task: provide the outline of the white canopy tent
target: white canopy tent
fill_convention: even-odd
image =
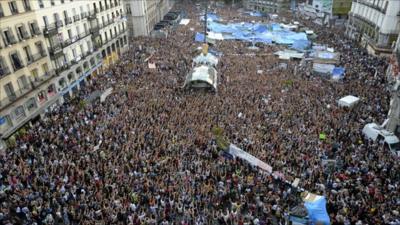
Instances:
[[[218,58],[212,54],[210,53],[205,54],[207,55],[202,54],[198,55],[193,61],[197,64],[204,64],[212,66],[216,66],[218,63]]]
[[[189,87],[196,88],[211,88],[214,90],[218,89],[217,88],[217,73],[216,69],[210,66],[202,65],[197,67],[196,67],[187,75],[185,83],[185,88],[191,88]]]
[[[350,95],[344,97],[340,99],[339,98],[338,104],[339,106],[344,107],[351,107],[357,104],[360,100],[360,98]]]

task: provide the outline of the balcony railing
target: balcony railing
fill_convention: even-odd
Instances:
[[[48,49],[48,50],[50,54],[50,56],[52,59],[57,58],[57,56],[61,55],[63,53],[61,44],[57,44],[55,45],[54,45],[49,48]]]
[[[19,38],[20,40],[20,41],[29,39],[31,37],[27,31],[22,31]]]
[[[94,10],[90,11],[89,11],[88,15],[88,19],[91,20],[96,19],[97,9]]]
[[[84,32],[78,35],[79,40],[84,38],[88,36],[89,34],[90,36],[90,32]]]
[[[86,12],[84,12],[79,15],[81,15],[81,19],[87,18],[88,17],[88,13]]]
[[[71,63],[67,63],[57,68],[56,69],[55,71],[57,75],[58,75],[64,71],[69,69],[71,65],[69,64]]]
[[[10,74],[11,74],[11,73],[10,69],[6,66],[2,66],[1,68],[0,66],[0,78],[4,76],[6,76]]]
[[[18,9],[12,9],[11,11],[12,15],[18,14],[19,13]]]
[[[37,61],[38,61],[43,58],[47,56],[46,52],[43,51],[43,52],[35,54],[35,55],[30,56],[30,59],[25,60],[27,61],[27,65],[29,65]]]
[[[30,84],[26,84],[24,88],[14,91],[13,93],[2,99],[0,99],[0,105],[1,109],[5,108],[12,104],[14,102],[22,98],[31,92],[37,88],[35,87],[39,87],[41,86],[51,79],[56,75],[55,71],[50,71],[45,74],[41,76],[37,79],[33,81],[30,82]]]
[[[3,40],[6,46],[7,45],[12,45],[17,43],[17,41],[15,37],[14,36],[10,36],[6,39],[3,39]]]
[[[36,26],[35,25],[33,29],[31,29],[31,33],[33,33],[35,35],[41,35],[42,33],[38,27]]]
[[[67,17],[64,19],[65,25],[72,24],[72,20],[71,17]]]
[[[32,10],[30,5],[25,5],[25,11],[31,11]]]
[[[80,19],[79,15],[75,15],[73,16],[74,22],[76,22],[80,20]]]

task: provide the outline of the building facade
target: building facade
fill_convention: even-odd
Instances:
[[[299,9],[300,13],[312,19],[316,23],[322,25],[331,25],[329,26],[338,25],[344,25],[346,20],[348,17],[348,12],[351,10],[352,0],[308,0],[304,3],[299,5]]]
[[[132,37],[143,36],[148,36],[153,29],[155,24],[159,23],[163,19],[164,15],[166,15],[172,6],[172,1],[168,0],[124,0],[130,36]]]
[[[37,118],[54,105],[60,104],[69,99],[94,76],[106,67],[118,59],[119,55],[128,49],[128,34],[122,0],[88,0],[84,1],[72,0],[15,0],[13,1],[0,1],[1,30],[0,52],[0,134],[2,139],[6,139],[16,131],[31,120]]]
[[[395,47],[394,45],[393,53],[389,59],[389,62],[387,72],[387,79],[389,82],[388,84],[391,91],[391,96],[390,109],[388,113],[388,121],[386,125],[386,129],[398,135],[400,134],[400,32],[399,35]]]
[[[290,9],[291,4],[291,0],[244,0],[244,5],[246,9],[268,13],[275,13],[288,12]]]
[[[360,42],[362,46],[366,48],[370,54],[383,55],[390,55],[392,52],[393,45],[397,39],[400,28],[400,4],[398,0],[353,0],[348,22],[346,26],[346,35],[351,38]]]

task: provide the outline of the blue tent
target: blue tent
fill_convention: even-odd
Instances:
[[[342,79],[344,77],[345,69],[346,68],[340,67],[335,67],[332,71],[332,77],[338,79]]]
[[[292,45],[291,47],[294,49],[301,51],[303,51],[309,47],[310,46],[310,42],[307,40],[295,40]]]
[[[307,210],[309,217],[311,221],[311,225],[315,225],[318,221],[324,225],[330,225],[330,219],[326,209],[326,198],[323,196],[318,196],[320,197],[313,201],[306,201],[304,204]]]
[[[204,42],[205,37],[203,33],[199,33],[197,32],[195,36],[195,41],[198,42]]]

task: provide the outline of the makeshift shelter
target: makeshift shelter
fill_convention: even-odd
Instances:
[[[313,66],[313,71],[321,74],[322,75],[328,75],[330,76],[335,67],[335,65],[329,64],[314,63]]]
[[[190,19],[182,19],[179,24],[181,25],[185,25],[185,26],[189,24],[190,23]]]
[[[273,53],[276,55],[278,55],[279,59],[289,60],[293,58],[294,59],[302,59],[304,57],[304,53],[300,53],[296,51],[288,50],[283,50],[285,51],[280,51]]]
[[[332,71],[332,78],[336,80],[341,79],[344,77],[345,69],[346,68],[340,67],[335,67]]]
[[[304,202],[304,206],[306,207],[308,214],[309,219],[312,225],[319,224],[326,225],[330,225],[330,219],[328,213],[326,209],[326,198],[323,196],[316,195],[311,193],[306,193],[305,197],[303,198]]]
[[[218,63],[218,58],[212,54],[210,53],[205,54],[207,55],[201,54],[196,57],[195,57],[193,61],[197,64],[203,64],[213,66],[215,67]]]
[[[214,67],[203,65],[196,67],[187,75],[185,83],[185,88],[210,88],[216,91],[217,89],[217,72]]]
[[[314,62],[320,63],[331,64],[335,64],[339,62],[339,54],[337,53],[326,51],[316,51],[314,55]]]
[[[360,100],[360,98],[350,95],[344,97],[340,99],[339,98],[338,104],[339,106],[344,107],[351,107],[357,104]]]

